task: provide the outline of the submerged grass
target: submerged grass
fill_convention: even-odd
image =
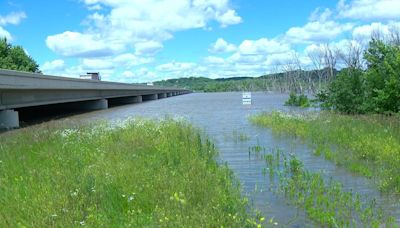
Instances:
[[[183,122],[168,120],[158,122],[141,120],[137,120],[112,128],[107,125],[79,127],[68,129],[57,127],[40,127],[33,129],[24,129],[0,136],[0,227],[18,227],[77,226],[81,225],[96,226],[130,227],[147,226],[176,227],[186,226],[231,227],[252,226],[257,225],[256,220],[251,218],[246,211],[247,200],[241,197],[238,183],[231,172],[226,166],[217,164],[215,160],[217,153],[212,143],[201,136],[198,130]]]
[[[251,117],[251,121],[257,125],[270,128],[276,133],[295,136],[309,143],[314,147],[316,155],[321,155],[353,172],[372,178],[376,181],[380,190],[385,191],[400,193],[400,117],[387,117],[378,115],[362,116],[352,116],[336,114],[325,112],[318,114],[314,114],[292,115],[279,112],[271,112],[258,115]]]
[[[357,227],[361,226],[368,227],[394,227],[395,223],[393,217],[385,216],[381,208],[377,207],[374,199],[363,199],[359,194],[345,191],[340,183],[332,180],[326,181],[320,173],[316,173],[310,172],[303,167],[303,163],[294,155],[288,156],[279,150],[273,150],[272,152],[264,155],[268,170],[271,188],[277,193],[283,194],[290,202],[298,207],[304,208],[308,217],[318,224],[328,227]],[[268,173],[264,172],[265,176]]]

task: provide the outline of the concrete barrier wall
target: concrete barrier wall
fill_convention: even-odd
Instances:
[[[38,74],[23,72],[7,70],[0,70],[0,90],[5,89],[40,89],[73,90],[142,90],[147,90],[154,91],[161,90],[188,91],[183,89],[152,86],[137,84],[120,83],[92,80],[73,78],[55,76]]]

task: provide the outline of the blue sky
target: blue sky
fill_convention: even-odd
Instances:
[[[391,30],[400,26],[400,0],[310,0],[306,1],[290,0],[122,0],[59,0],[55,1],[7,0],[0,0],[0,36],[6,36],[14,45],[22,45],[26,50],[40,65],[42,71],[46,74],[74,77],[89,71],[99,71],[105,80],[125,82],[145,82],[171,78],[193,76],[203,76],[213,78],[239,76],[258,76],[266,73],[280,71],[292,63],[294,58],[298,59],[305,68],[317,67],[312,62],[310,56],[322,52],[327,45],[334,50],[345,52],[348,45],[358,45],[364,47],[372,32],[379,30],[384,35],[389,34]]]

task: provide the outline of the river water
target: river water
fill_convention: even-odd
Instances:
[[[220,162],[226,162],[240,181],[243,189],[243,195],[249,198],[253,207],[261,212],[268,221],[271,217],[281,226],[297,227],[314,226],[307,218],[303,211],[292,206],[281,196],[268,191],[268,180],[261,172],[265,166],[265,160],[259,156],[249,155],[249,147],[257,145],[267,148],[279,148],[285,151],[293,153],[304,162],[305,168],[311,171],[322,172],[325,177],[332,177],[343,184],[345,190],[352,190],[370,198],[376,198],[379,205],[383,206],[385,210],[393,215],[400,225],[400,204],[399,199],[379,194],[371,182],[363,177],[356,176],[320,157],[313,156],[311,149],[300,142],[293,139],[285,139],[276,137],[267,129],[259,128],[250,124],[247,117],[260,112],[277,110],[288,111],[299,111],[282,106],[288,95],[263,93],[253,93],[252,99],[253,105],[242,105],[242,93],[234,93],[196,93],[136,104],[116,107],[104,110],[82,114],[56,121],[80,121],[87,122],[99,120],[118,121],[134,117],[157,118],[171,117],[184,118],[205,132],[214,142],[220,153]],[[249,135],[249,140],[238,140],[234,137],[235,133]]]

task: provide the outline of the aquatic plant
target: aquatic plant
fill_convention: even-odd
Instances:
[[[247,141],[251,138],[245,133],[237,130],[235,130],[232,132],[232,136],[235,142],[242,142]]]
[[[317,224],[329,227],[355,227],[363,225],[365,227],[379,227],[384,225],[388,227],[394,226],[394,218],[389,216],[384,215],[382,209],[377,206],[374,199],[365,199],[355,192],[351,192],[345,191],[340,183],[331,179],[326,181],[320,173],[314,173],[307,171],[304,167],[302,162],[294,155],[287,156],[279,150],[272,150],[272,152],[264,155],[267,167],[270,171],[269,182],[275,193],[284,195],[292,204],[305,210],[308,217]]]
[[[271,113],[265,113],[251,117],[251,121],[257,125],[270,128],[278,135],[293,136],[301,139],[305,142],[309,143],[314,150],[314,154],[322,156],[351,171],[372,178],[376,182],[380,190],[400,193],[400,118],[396,116],[366,115],[362,116],[354,116],[342,115],[328,112],[304,114],[291,114],[279,112],[273,112]]]
[[[247,199],[241,197],[238,182],[231,171],[224,165],[219,165],[215,160],[217,152],[213,144],[196,129],[184,122],[168,120],[158,122],[142,120],[137,120],[121,124],[65,127],[48,125],[24,129],[0,135],[0,227],[58,227],[86,225],[96,227],[108,226],[119,227],[171,227],[194,226],[227,227],[258,226],[262,221],[247,214]]]

